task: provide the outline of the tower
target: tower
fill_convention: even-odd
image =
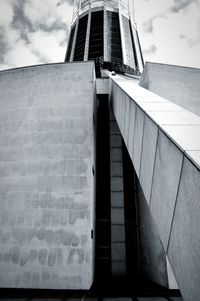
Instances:
[[[143,59],[134,17],[133,1],[127,0],[74,0],[74,10],[68,47],[65,60],[66,62],[95,60],[100,63],[100,67],[104,66],[112,70],[129,72],[139,74],[143,69]]]

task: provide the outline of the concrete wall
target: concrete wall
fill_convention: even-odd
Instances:
[[[143,73],[140,80],[140,86],[141,86],[175,103],[196,114],[200,115],[200,84],[199,86],[200,78],[200,69],[191,68],[175,66],[163,64],[151,63],[146,63]]]
[[[94,211],[92,167],[93,163],[93,123],[94,79],[94,67],[92,62],[88,63],[79,63],[45,65],[0,72],[0,208],[0,287],[27,288],[70,289],[87,289],[91,286],[93,279],[93,241],[91,237],[91,230],[93,226]]]
[[[166,257],[164,249],[155,223],[153,219],[147,203],[139,181],[137,181],[137,187],[138,221],[139,246],[140,258],[140,265],[142,276],[164,287],[169,287],[168,278],[168,274]]]
[[[200,288],[199,284],[200,266],[199,254],[200,246],[200,225],[199,221],[200,209],[200,117],[191,113],[159,96],[138,86],[138,81],[121,76],[111,76],[110,79],[111,100],[114,114],[125,142],[137,174],[146,202],[149,207],[150,213],[158,233],[164,251],[168,258],[170,263],[179,287],[185,301],[200,300]],[[160,244],[151,243],[151,254],[155,254],[154,258],[155,262],[159,262],[159,257],[158,259]],[[159,275],[159,271],[154,270],[155,276],[153,280]],[[163,264],[159,267],[163,270]]]
[[[144,141],[148,147],[149,152],[147,152],[149,156],[145,156],[146,160],[145,169],[143,173],[143,178],[146,184],[146,189],[145,194],[143,191],[144,185],[139,184],[137,188],[138,206],[139,237],[140,243],[139,249],[141,262],[140,263],[143,276],[160,285],[168,287],[167,266],[165,251],[158,233],[157,227],[151,215],[150,210],[146,202],[146,194],[150,194],[151,190],[151,180],[149,184],[149,179],[152,175],[152,171],[153,165],[151,157],[151,149],[154,151],[157,136],[157,132],[150,123],[145,122],[146,126],[151,132],[145,135],[145,139],[143,140],[144,113],[136,104],[129,95],[130,94],[124,92],[115,82],[111,82],[111,104],[126,146],[135,168],[137,175],[139,174],[141,161],[141,152],[143,141]],[[125,86],[128,88],[132,81],[126,80]],[[117,78],[118,83],[123,79]]]

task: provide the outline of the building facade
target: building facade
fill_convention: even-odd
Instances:
[[[126,66],[140,73],[143,69],[143,60],[137,31],[134,19],[133,1],[127,0],[113,0],[111,1],[93,0],[79,1],[74,1],[74,12],[70,35],[66,57],[66,62],[94,60],[99,59],[104,63],[111,64],[114,70],[118,64],[119,67]]]

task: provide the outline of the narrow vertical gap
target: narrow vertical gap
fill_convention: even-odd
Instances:
[[[123,163],[124,185],[124,198],[125,220],[125,227],[126,243],[127,265],[127,276],[129,281],[133,283],[137,283],[139,279],[139,262],[138,245],[137,222],[136,202],[135,197],[136,197],[135,190],[135,174],[131,159],[129,155],[126,147],[123,142]]]
[[[88,19],[88,15],[86,15],[79,20],[77,36],[75,48],[74,57],[74,61],[83,61],[84,57],[85,44],[86,38],[87,29]]]
[[[139,70],[139,66],[137,54],[135,43],[133,31],[134,30],[131,25],[131,22],[130,24],[130,28],[132,43],[133,47],[133,51],[135,62],[135,64],[136,70],[140,71]]]
[[[139,38],[137,30],[136,31],[136,35],[138,43],[140,55],[141,60],[142,64],[143,69],[144,67],[144,61],[141,47]]]
[[[111,152],[110,161],[110,166],[111,188],[111,253],[112,277],[115,284],[120,278],[120,283],[126,276],[126,263],[125,240],[125,233],[124,210],[124,197],[123,174],[122,147],[122,137],[120,131],[113,114],[111,110],[110,115],[110,154]]]
[[[66,55],[65,62],[69,62],[70,60],[71,53],[73,44],[74,37],[75,31],[75,25],[71,28],[70,39],[69,37],[68,47]]]
[[[183,170],[184,158],[185,158],[183,154],[182,156],[182,161],[181,165],[180,174],[179,178],[177,191],[176,196],[175,202],[174,206],[172,219],[170,229],[168,240],[166,252],[168,254],[169,247],[171,235],[172,233],[172,229],[175,215],[177,203],[177,201],[179,193],[180,186],[182,175]]]
[[[149,209],[151,205],[151,201],[153,188],[154,177],[156,164],[156,158],[158,149],[159,137],[160,130],[158,128],[157,135],[156,143],[155,154],[153,168],[152,180],[151,184],[151,188],[149,200],[149,205],[148,203]]]
[[[96,155],[96,245],[95,268],[95,280],[97,286],[104,285],[109,278],[111,273],[111,252],[110,221],[110,153],[109,130],[109,108],[108,95],[98,95],[97,120],[97,133],[96,142],[97,140]]]

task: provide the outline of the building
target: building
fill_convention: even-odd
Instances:
[[[21,295],[28,298],[47,296],[84,299],[91,298],[126,298],[134,300],[179,300],[192,301],[200,300],[199,230],[200,161],[199,70],[159,64],[146,63],[143,72],[143,62],[131,0],[81,1],[75,4],[72,25],[65,63],[20,68],[0,72],[0,101],[1,105],[0,120],[1,127],[0,142],[0,292],[5,299]]]
[[[140,73],[143,69],[143,59],[138,36],[134,20],[133,1],[125,0],[120,1],[116,0],[108,1],[91,1],[74,1],[74,13],[71,30],[66,58],[66,62],[95,60],[99,59],[108,67],[121,69],[123,68],[135,73]]]

